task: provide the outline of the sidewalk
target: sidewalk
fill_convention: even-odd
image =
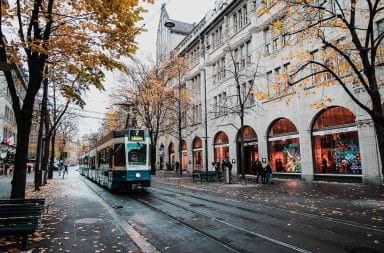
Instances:
[[[14,175],[10,175],[4,176],[6,175],[1,175],[0,178],[0,199],[2,198],[6,199],[10,197],[11,189],[11,183],[13,176]],[[34,186],[34,174],[32,173],[27,173],[26,184],[26,189],[32,189]]]
[[[50,180],[46,186],[42,187],[40,192],[27,191],[27,198],[45,198],[46,204],[45,212],[43,216],[41,228],[29,238],[28,247],[30,252],[123,252],[142,252],[135,242],[132,235],[128,235],[117,222],[111,207],[108,207],[103,200],[86,186],[80,179],[77,171],[71,170],[64,180],[55,173],[54,179]],[[20,245],[10,238],[0,238],[0,252],[19,252]]]

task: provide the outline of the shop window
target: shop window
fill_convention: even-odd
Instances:
[[[293,123],[293,122],[286,118],[282,118],[274,122],[270,129],[268,137],[269,159],[272,165],[272,169],[274,172],[301,173],[301,165],[300,146],[297,129]]]
[[[214,141],[215,157],[215,161],[219,161],[220,163],[227,157],[229,157],[229,145],[228,136],[223,132],[219,132],[216,136]]]
[[[193,142],[193,170],[201,170],[203,169],[202,162],[202,142],[201,138],[197,137],[196,137]]]
[[[256,169],[253,165],[254,162],[259,159],[258,146],[258,141],[256,133],[251,127],[247,126],[246,125],[243,129],[243,136],[244,150],[245,166],[244,170],[245,174],[249,174],[256,175]],[[239,130],[237,139],[238,141],[238,150],[237,154],[238,154],[237,160],[241,162],[241,151],[240,132]]]
[[[361,161],[357,128],[355,122],[356,117],[352,112],[345,108],[341,107],[335,107],[322,111],[313,124],[313,130],[312,134],[313,138],[315,169],[315,174],[356,174],[358,175],[362,173]]]

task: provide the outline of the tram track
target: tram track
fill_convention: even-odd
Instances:
[[[213,216],[208,214],[189,209],[175,203],[162,199],[158,197],[151,196],[150,198],[160,201],[167,204],[175,206],[184,210],[195,214],[204,218],[224,225],[241,232],[261,239],[290,250],[295,252],[306,253],[311,253],[311,251],[306,250],[296,246],[290,244],[256,232],[247,229],[243,227],[224,220]],[[137,198],[135,200],[161,213],[169,218],[182,224],[224,245],[235,252],[248,252],[243,250],[238,247],[224,241],[220,239],[189,223],[178,217],[167,212],[145,200]]]
[[[304,216],[312,219],[319,219],[320,221],[325,221],[341,225],[347,225],[355,229],[357,228],[367,230],[383,233],[384,229],[377,226],[372,226],[305,213],[283,208],[268,206],[256,203],[235,200],[214,196],[217,200],[198,194],[193,194],[164,187],[154,186],[148,189],[148,194],[138,196],[134,194],[124,195],[113,195],[115,199],[121,203],[126,201],[131,200],[139,205],[145,206],[153,212],[145,211],[142,213],[159,213],[171,221],[176,225],[183,226],[185,230],[193,231],[197,234],[206,238],[206,242],[210,241],[220,247],[228,249],[231,252],[255,252],[252,247],[258,247],[259,252],[316,252],[324,247],[316,248],[307,243],[302,244],[300,241],[292,240],[280,235],[285,233],[292,232],[301,237],[298,231],[308,231],[309,233],[304,238],[310,242],[316,240],[317,236],[312,236],[318,232],[311,231],[312,226],[307,226],[306,230],[300,230],[297,226],[307,225],[305,223],[301,223],[300,216]],[[326,237],[321,236],[317,239],[323,242],[318,245],[331,243],[334,250],[336,245],[345,247],[350,245],[343,243],[339,243],[333,239],[325,239]],[[277,213],[288,213],[296,217],[295,232],[284,226],[285,221],[292,221],[292,218]],[[242,211],[251,213],[251,215],[245,213],[237,215],[233,213],[236,209]],[[276,238],[271,232],[277,228],[280,234]],[[257,224],[257,231],[247,227],[251,224]],[[114,201],[107,200],[110,193],[102,194],[110,204]],[[263,211],[263,208],[276,211],[273,214]],[[128,205],[122,204],[122,210],[131,208]],[[203,202],[214,203],[213,207]],[[331,229],[329,233],[335,233],[330,224]],[[265,226],[270,226],[269,230],[264,230]],[[246,207],[251,204],[257,208]],[[320,228],[326,232],[328,228]],[[234,238],[243,238],[240,241]],[[119,211],[121,216],[125,213]],[[237,219],[242,220],[242,222],[235,221]],[[269,231],[266,235],[263,231]],[[145,229],[141,232],[146,234]],[[222,216],[224,210],[226,214]],[[268,250],[260,250],[264,248]],[[225,231],[224,233],[218,231]]]
[[[329,217],[325,217],[320,215],[312,214],[304,212],[292,210],[286,208],[270,206],[263,204],[258,203],[248,202],[217,197],[224,201],[228,201],[228,200],[246,205],[252,205],[260,207],[267,209],[285,213],[289,213],[293,215],[297,215],[301,217],[306,217],[324,221],[338,224],[364,230],[376,232],[380,233],[384,233],[384,227],[379,226],[362,224],[357,222],[341,219]],[[162,187],[157,186],[153,186],[152,189],[159,189],[163,191],[169,192],[183,196],[185,196],[196,199],[214,203],[219,205],[223,205],[229,207],[235,208],[249,212],[253,213],[257,213],[256,211],[250,208],[245,207],[233,204],[225,203],[211,199],[206,198],[182,192],[177,191]]]

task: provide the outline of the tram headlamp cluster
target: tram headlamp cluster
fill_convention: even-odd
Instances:
[[[136,174],[136,178],[140,178],[141,176],[141,175],[138,171]]]

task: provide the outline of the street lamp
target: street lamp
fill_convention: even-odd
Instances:
[[[113,105],[123,106],[127,107],[127,116],[125,124],[125,128],[127,129],[131,127],[136,127],[136,120],[133,116],[131,120],[131,108],[135,106],[135,103],[129,102],[126,103],[114,103]]]
[[[64,162],[64,152],[65,140],[63,137],[61,149],[60,159],[63,164]]]

